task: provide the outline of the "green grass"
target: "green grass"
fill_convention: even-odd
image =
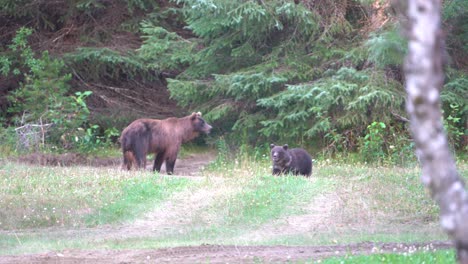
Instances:
[[[87,216],[86,221],[87,224],[93,226],[101,224],[120,222],[124,220],[133,219],[142,213],[152,209],[157,203],[169,199],[173,192],[178,192],[186,188],[189,183],[189,180],[182,178],[175,178],[159,176],[153,176],[149,177],[143,177],[133,178],[120,184],[119,192],[112,197],[105,199],[113,202],[107,202],[94,213]]]
[[[363,241],[386,242],[417,242],[448,239],[438,225],[438,209],[420,182],[418,168],[376,167],[360,164],[353,165],[316,162],[312,178],[289,176],[275,177],[270,175],[270,164],[265,160],[234,159],[222,160],[205,172],[203,178],[164,176],[147,172],[128,172],[110,168],[26,166],[14,163],[0,163],[0,230],[13,230],[0,235],[0,254],[15,254],[57,249],[74,248],[96,249],[101,248],[148,248],[204,244],[273,245],[317,245],[354,243]],[[289,217],[299,217],[312,213],[308,207],[318,197],[327,197],[321,202],[335,204],[324,214],[330,214],[326,226],[300,233],[270,234],[259,239],[252,239],[251,234],[266,228],[283,228]],[[116,224],[137,219],[147,212],[173,210],[178,213],[165,219],[167,226],[150,227],[138,237],[100,238],[99,228],[108,223]],[[467,180],[466,163],[459,165],[460,174]],[[76,238],[70,239],[70,231]],[[80,228],[93,226],[89,230]]]
[[[350,264],[354,263],[358,264],[365,263],[412,263],[416,264],[427,263],[447,264],[456,263],[456,258],[454,250],[442,250],[432,251],[422,250],[424,251],[399,253],[383,254],[361,255],[354,256],[350,255],[345,257],[333,258],[324,259],[320,261],[314,263],[333,264]]]
[[[115,169],[80,167],[50,167],[28,166],[8,163],[0,166],[0,209],[0,229],[6,230],[13,229],[36,228],[58,226],[74,227],[78,226],[111,223],[136,217],[146,209],[161,200],[167,199],[171,193],[179,191],[189,183],[187,179],[163,177],[147,172],[125,172]]]
[[[420,172],[419,168],[384,167],[375,167],[363,165],[349,165],[345,164],[337,165],[319,164],[318,169],[323,177],[332,178],[336,179],[342,186],[340,187],[344,201],[347,203],[345,215],[347,215],[350,221],[365,217],[362,213],[367,212],[369,217],[380,221],[385,220],[395,224],[401,224],[415,222],[426,222],[435,221],[438,216],[439,209],[436,203],[431,199],[429,194],[422,184],[420,178]],[[352,199],[353,193],[359,193],[359,199]],[[466,170],[462,169],[459,171],[464,171],[464,177],[467,178]],[[355,209],[359,207],[362,208],[362,212]]]
[[[290,176],[277,177],[265,175],[258,175],[245,184],[242,190],[228,201],[227,200],[228,213],[226,217],[226,222],[230,224],[248,223],[255,226],[264,223],[269,220],[277,218],[282,215],[290,215],[292,210],[299,210],[298,205],[311,200],[316,195],[330,190],[330,180],[321,178],[313,182],[306,178],[302,177]]]

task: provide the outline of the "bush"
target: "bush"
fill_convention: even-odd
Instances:
[[[38,59],[26,40],[33,30],[26,28],[20,28],[17,33],[5,56],[2,56],[0,60],[2,72],[5,76],[11,74],[20,76],[23,80],[20,87],[10,93],[7,97],[11,104],[7,111],[13,115],[13,123],[20,125],[35,123],[42,124],[53,124],[53,126],[48,132],[48,142],[55,144],[62,144],[67,135],[73,135],[80,127],[85,126],[89,116],[89,112],[85,100],[91,93],[90,91],[82,92],[78,92],[73,95],[69,95],[70,86],[68,84],[71,78],[70,74],[64,72],[64,63],[61,59],[53,58],[45,50]]]

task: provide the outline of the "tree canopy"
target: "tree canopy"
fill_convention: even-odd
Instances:
[[[120,130],[131,118],[143,115],[153,117],[176,115],[184,111],[200,110],[226,140],[254,146],[267,145],[272,142],[301,145],[307,148],[322,149],[328,153],[359,151],[379,151],[386,155],[400,156],[410,142],[404,105],[404,83],[401,64],[407,48],[397,17],[398,13],[389,1],[317,0],[290,1],[284,0],[259,1],[241,0],[175,0],[171,1],[129,0],[21,1],[1,0],[0,21],[4,22],[0,51],[2,111],[5,124],[12,124],[17,117],[25,115],[18,103],[25,87],[36,87],[40,91],[46,91],[36,79],[50,78],[35,72],[25,58],[39,58],[43,51],[57,60],[55,86],[66,87],[63,97],[76,91],[93,91],[87,100],[91,111],[88,124],[97,123],[104,128],[115,127]],[[447,73],[442,98],[446,129],[455,148],[466,148],[467,100],[467,32],[468,0],[444,1],[443,23],[447,38]],[[33,29],[28,43],[20,48],[13,43],[22,27]]]

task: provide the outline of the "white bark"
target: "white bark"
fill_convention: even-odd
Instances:
[[[407,109],[411,123],[411,128],[422,167],[422,181],[430,190],[433,197],[439,205],[441,213],[440,219],[443,228],[455,241],[459,263],[468,263],[468,195],[465,189],[464,184],[458,174],[454,159],[450,151],[443,127],[440,105],[440,91],[443,85],[443,67],[442,63],[444,44],[440,27],[441,23],[440,13],[441,9],[441,0],[410,0],[408,4],[409,34],[409,50],[405,64],[407,100]]]

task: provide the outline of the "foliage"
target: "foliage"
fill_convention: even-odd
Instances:
[[[120,54],[119,52],[106,48],[78,48],[75,52],[66,54],[64,58],[68,65],[81,75],[86,77],[88,81],[121,80],[125,80],[134,79],[138,76],[144,76],[149,79],[153,78],[149,71],[153,69],[147,66],[133,54],[131,52],[127,54]]]
[[[145,67],[161,71],[164,70],[173,70],[177,71],[189,65],[194,59],[192,54],[197,43],[185,39],[173,32],[170,32],[164,28],[156,25],[148,21],[143,21],[141,24],[141,30],[144,35],[144,40],[142,46],[137,51],[139,57],[145,61]],[[153,58],[159,58],[156,60]]]
[[[403,64],[403,59],[406,54],[407,50],[407,41],[402,36],[399,28],[395,26],[396,27],[392,29],[379,32],[371,33],[366,43],[367,48],[368,46],[369,56],[368,60],[373,63],[379,68],[383,68],[388,65],[399,66]]]
[[[302,143],[318,137],[323,138],[332,131],[347,141],[346,149],[356,149],[357,137],[352,135],[360,135],[369,123],[379,118],[388,122],[393,118],[392,113],[401,114],[404,94],[400,82],[383,78],[384,71],[372,69],[357,70],[363,63],[366,51],[356,48],[350,53],[346,52],[350,43],[343,39],[330,50],[327,34],[347,34],[353,32],[350,22],[344,22],[342,30],[333,30],[321,20],[321,13],[316,10],[280,1],[235,3],[231,1],[220,1],[213,3],[194,1],[178,1],[191,8],[184,9],[188,26],[203,42],[202,48],[191,59],[185,59],[191,64],[177,78],[168,80],[168,87],[173,98],[186,107],[200,109],[206,113],[205,117],[227,131],[233,131],[235,138],[254,145],[262,141],[289,141]],[[393,34],[385,33],[381,36],[374,35],[369,42],[371,58],[378,62],[383,57],[393,58],[401,41]],[[382,37],[389,46],[379,49]],[[327,142],[317,141],[323,146]],[[390,60],[391,65],[399,62]],[[175,35],[174,40],[180,42]]]
[[[442,17],[444,21],[444,26],[449,32],[447,39],[447,43],[449,47],[451,47],[448,51],[451,55],[456,64],[460,64],[466,66],[466,59],[468,55],[468,23],[466,22],[468,18],[468,1],[464,0],[453,0],[451,1],[445,1],[442,3],[443,7],[442,13]]]
[[[18,75],[21,73],[24,80],[20,87],[9,94],[8,98],[12,105],[7,110],[16,117],[19,124],[22,124],[40,121],[42,123],[52,122],[55,126],[50,133],[51,142],[56,143],[65,135],[71,134],[86,123],[89,115],[89,111],[85,102],[85,98],[89,96],[92,92],[75,92],[76,96],[68,95],[70,87],[68,83],[72,76],[63,72],[64,67],[64,63],[61,59],[52,58],[47,51],[43,52],[41,57],[37,58],[28,43],[27,38],[33,31],[27,28],[20,28],[10,47],[10,52],[3,59],[2,71],[5,75],[9,74]]]
[[[0,15],[5,16],[13,17],[21,21],[22,20],[28,21],[29,26],[33,25],[34,27],[39,28],[43,28],[51,30],[56,30],[58,21],[55,19],[57,16],[63,15],[64,9],[62,9],[62,3],[56,1],[38,0],[0,0]],[[56,12],[47,12],[48,8],[50,11],[52,8]]]
[[[100,127],[97,125],[90,125],[87,129],[79,128],[77,132],[70,136],[74,137],[69,141],[72,141],[74,146],[79,152],[83,153],[87,153],[94,152],[103,148],[111,146],[114,138],[120,135],[120,133],[117,129],[112,127],[107,129],[102,134],[100,131]]]
[[[467,146],[463,146],[462,140],[462,136],[467,134],[466,127],[465,125],[468,121],[468,99],[466,91],[468,84],[468,76],[464,73],[454,71],[449,73],[449,79],[446,83],[441,93],[441,99],[443,103],[442,108],[444,112],[444,124],[450,144],[455,149],[459,149]]]
[[[385,84],[384,80],[378,79],[378,75],[373,75],[369,72],[359,71],[352,68],[342,68],[337,71],[329,71],[330,77],[323,78],[312,83],[290,86],[284,91],[267,98],[258,100],[259,105],[278,113],[276,119],[262,122],[263,127],[260,131],[267,136],[273,135],[282,136],[287,135],[286,139],[299,141],[327,134],[335,129],[339,131],[354,130],[356,134],[360,134],[368,123],[381,117],[385,117],[385,121],[392,120],[391,111],[400,112],[400,107],[403,102],[401,87],[396,84]]]
[[[385,143],[385,131],[386,125],[382,122],[374,122],[368,126],[366,134],[363,139],[363,143],[361,146],[360,152],[365,160],[370,162],[375,161],[379,161],[379,162],[383,160],[386,154]]]
[[[376,1],[336,1],[328,0],[295,2],[282,0],[260,1],[226,0],[212,1],[190,0],[121,0],[117,1],[85,0],[62,1],[0,0],[0,13],[15,25],[30,23],[36,30],[36,38],[52,36],[53,40],[33,49],[50,48],[58,39],[71,46],[38,56],[30,46],[20,42],[32,33],[19,30],[10,48],[0,47],[0,72],[23,81],[14,92],[28,97],[47,84],[39,79],[52,78],[59,91],[82,90],[81,86],[93,87],[95,95],[120,87],[128,86],[130,92],[140,93],[132,88],[156,83],[162,87],[167,84],[171,97],[187,110],[202,111],[206,119],[216,128],[215,136],[222,135],[228,146],[240,145],[260,146],[268,142],[281,142],[300,145],[307,148],[322,149],[327,154],[350,153],[364,148],[367,125],[382,121],[387,127],[383,137],[388,149],[384,159],[392,163],[413,149],[406,128],[398,121],[405,118],[403,80],[400,66],[406,49],[406,43],[390,7],[384,10],[384,19],[379,27],[372,17],[381,13],[372,4]],[[448,63],[446,81],[441,97],[451,142],[456,149],[467,147],[459,133],[465,133],[467,119],[466,86],[467,0],[444,1],[444,24],[447,37]],[[120,127],[103,113],[105,122],[100,122],[93,139],[79,142],[98,142],[107,128]],[[84,136],[92,126],[83,122],[79,134]],[[48,74],[32,74],[32,67],[47,69]],[[17,115],[25,102],[19,100],[12,108]],[[60,97],[65,97],[64,106],[74,101],[65,95]],[[122,36],[132,38],[127,42],[118,42]],[[62,112],[49,107],[49,114]],[[109,13],[117,15],[109,20]],[[406,144],[398,144],[400,138]],[[379,2],[384,6],[388,1]]]
[[[464,134],[460,124],[462,119],[460,114],[459,105],[455,104],[450,104],[449,107],[450,107],[450,111],[449,112],[446,116],[447,116],[444,120],[444,127],[446,131],[449,142],[452,148],[454,148],[454,149],[459,146],[461,138]]]
[[[5,128],[1,126],[0,127],[0,142],[2,142],[2,144],[0,144],[0,158],[5,157],[11,156],[14,152],[16,147],[17,137],[16,139],[16,134],[14,130],[14,128],[10,127]]]
[[[195,1],[178,1],[190,7],[184,9],[188,26],[203,42],[203,46],[193,57],[193,62],[177,79],[169,80],[170,95],[183,106],[200,108],[207,112],[206,117],[213,122],[219,122],[223,129],[234,132],[252,145],[260,139],[256,132],[262,128],[261,121],[269,122],[279,118],[268,113],[269,109],[262,107],[260,100],[282,91],[286,84],[313,79],[318,74],[313,64],[320,63],[322,51],[327,58],[340,56],[341,51],[328,53],[324,45],[311,43],[313,39],[320,38],[319,14],[300,5],[280,1],[256,2],[217,1],[212,3]],[[318,50],[317,54],[306,56],[314,48]],[[266,132],[266,137],[271,137],[273,132]],[[296,136],[300,128],[291,132]],[[284,135],[286,131],[282,130],[278,134]]]

